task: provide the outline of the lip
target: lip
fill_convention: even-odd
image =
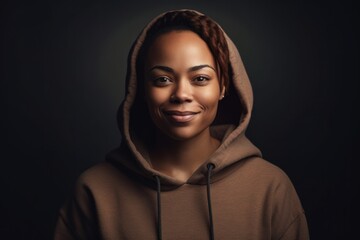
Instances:
[[[167,119],[168,119],[172,122],[179,123],[186,123],[192,120],[200,112],[186,111],[168,110],[163,111],[163,112]]]

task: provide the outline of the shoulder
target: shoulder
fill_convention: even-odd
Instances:
[[[288,176],[281,168],[266,160],[262,158],[258,157],[254,157],[248,159],[243,162],[241,167],[244,173],[245,171],[248,176],[248,177],[257,179],[271,183],[291,182]]]
[[[241,179],[249,185],[253,186],[257,191],[258,195],[261,191],[264,195],[264,198],[271,200],[272,203],[280,203],[280,205],[284,202],[290,202],[295,203],[297,210],[295,211],[302,211],[302,207],[298,198],[298,196],[293,184],[289,177],[282,169],[268,161],[259,157],[249,159],[245,160],[242,166],[239,170],[237,176],[242,175]]]
[[[77,179],[75,186],[76,190],[82,189],[86,189],[91,191],[91,192],[95,191],[99,191],[109,189],[116,185],[119,185],[123,180],[124,176],[122,172],[116,167],[112,164],[108,162],[104,161],[93,166],[87,169],[83,172],[80,175]]]
[[[259,184],[265,186],[268,190],[269,195],[268,196],[271,201],[279,208],[286,208],[293,212],[293,218],[299,214],[303,213],[303,209],[297,193],[295,188],[292,182],[289,177],[282,169],[275,165],[261,158],[254,158],[246,164],[250,172],[253,172],[254,178],[256,178]]]
[[[111,164],[107,162],[102,162],[97,164],[90,167],[82,172],[78,179],[79,182],[87,183],[91,183],[92,181],[96,179],[98,181],[104,178],[105,177],[106,178],[113,177],[116,173],[118,170]]]
[[[119,169],[119,163],[131,162],[130,152],[126,146],[122,145],[114,149],[107,153],[104,160],[100,162],[85,170],[79,177],[79,181],[90,183],[94,180],[98,181],[102,181],[102,180],[106,181],[110,179],[117,178],[122,173]]]

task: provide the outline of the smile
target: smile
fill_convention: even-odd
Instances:
[[[174,111],[168,110],[170,111],[163,111],[163,112],[168,119],[173,122],[178,123],[185,123],[190,121],[200,112],[186,111]]]

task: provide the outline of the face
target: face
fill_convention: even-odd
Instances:
[[[150,115],[154,123],[163,133],[172,138],[178,140],[184,140],[192,138],[209,130],[210,125],[216,116],[218,104],[222,94],[220,91],[218,76],[214,59],[206,43],[194,32],[184,30],[182,31],[174,31],[161,35],[157,38],[149,49],[145,65],[145,97]]]

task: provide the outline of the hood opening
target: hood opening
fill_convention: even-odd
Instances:
[[[246,138],[245,132],[250,120],[253,101],[252,88],[240,56],[236,47],[229,37],[223,31],[229,51],[229,57],[230,65],[228,69],[229,73],[229,84],[224,98],[219,102],[217,114],[211,126],[211,131],[212,135],[221,141],[221,145],[206,163],[196,171],[189,181],[193,184],[203,184],[204,177],[203,173],[207,171],[206,164],[212,162],[216,167],[213,172],[213,178],[215,181],[226,175],[227,168],[244,159],[254,156],[261,156],[261,152]],[[147,179],[151,179],[154,173],[159,175],[162,180],[162,184],[167,185],[171,188],[175,188],[184,183],[154,170],[151,165],[147,150],[153,146],[155,133],[157,128],[151,118],[144,97],[144,86],[142,76],[137,71],[137,67],[139,55],[147,34],[152,25],[155,21],[166,13],[162,13],[151,21],[143,30],[135,41],[129,53],[126,80],[126,95],[118,111],[118,122],[122,138],[122,145],[128,149],[131,157],[122,160],[121,154],[114,154],[112,160],[117,162],[121,165],[126,166],[127,171],[133,171]],[[121,147],[117,152],[121,153]]]

